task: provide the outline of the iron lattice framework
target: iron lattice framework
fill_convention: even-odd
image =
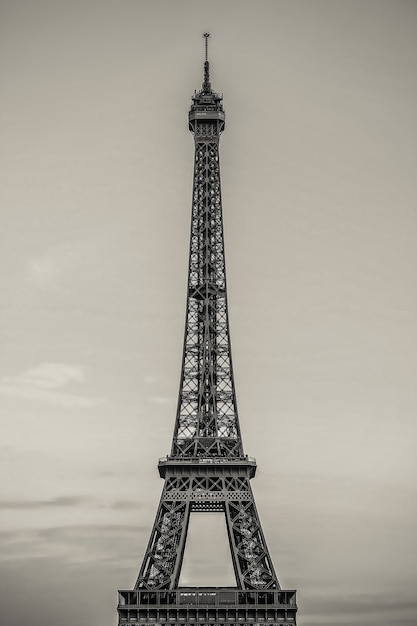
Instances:
[[[237,411],[231,357],[227,302],[220,179],[219,138],[224,126],[224,114],[220,97],[204,84],[203,90],[194,97],[190,115],[190,128],[195,138],[195,157],[186,325],[182,371],[178,406],[172,451],[174,457],[220,456],[234,458],[243,455]]]
[[[219,140],[225,126],[222,97],[211,88],[207,50],[207,34],[205,34],[206,55],[202,88],[194,94],[189,115],[189,129],[194,135],[195,151],[186,322],[180,388],[171,454],[159,461],[159,472],[165,483],[152,532],[134,590],[119,592],[119,625],[164,623],[168,624],[248,624],[253,622],[294,626],[297,609],[294,590],[281,590],[267,548],[249,481],[256,473],[256,461],[244,454],[239,426],[231,356],[227,300],[220,176]],[[213,512],[224,512],[237,588],[178,588],[191,512]]]

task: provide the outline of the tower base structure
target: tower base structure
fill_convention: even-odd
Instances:
[[[256,461],[253,457],[233,458],[191,458],[185,461],[168,455],[160,460],[158,466],[160,476],[166,480],[153,529],[140,573],[134,590],[119,590],[118,613],[120,626],[296,626],[296,590],[281,590],[272,566],[249,482],[256,472]],[[237,583],[236,587],[180,587],[178,583],[185,547],[189,517],[192,512],[224,512],[232,559]]]
[[[118,606],[119,626],[253,626],[294,626],[296,622],[296,590],[242,590],[232,587],[184,587],[180,589],[160,591],[126,590],[119,591],[119,602]]]

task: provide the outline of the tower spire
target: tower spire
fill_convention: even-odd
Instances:
[[[204,93],[211,93],[212,92],[209,73],[210,68],[208,58],[208,38],[210,37],[210,33],[206,32],[203,35],[205,42],[205,51],[204,74],[204,79],[202,87]]]

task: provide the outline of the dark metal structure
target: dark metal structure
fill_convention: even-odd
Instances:
[[[248,625],[253,623],[287,626],[296,624],[296,591],[281,589],[265,541],[250,484],[256,470],[256,460],[244,454],[239,424],[233,375],[228,318],[220,179],[219,138],[225,127],[225,116],[221,96],[211,88],[207,47],[209,34],[205,33],[204,79],[201,89],[193,95],[189,117],[189,129],[195,137],[195,153],[186,322],[179,397],[171,453],[159,461],[159,472],[165,483],[156,517],[139,575],[133,590],[119,591],[119,625],[183,624]],[[213,512],[224,512],[237,587],[178,587],[191,512]]]

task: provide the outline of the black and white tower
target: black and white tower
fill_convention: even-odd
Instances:
[[[158,463],[159,472],[165,483],[150,538],[134,589],[119,591],[118,613],[120,626],[182,625],[250,626],[295,626],[297,610],[295,590],[281,590],[262,530],[250,483],[256,472],[256,460],[244,454],[238,416],[230,345],[225,266],[220,176],[219,139],[225,127],[225,116],[221,96],[211,88],[207,47],[209,34],[205,33],[204,77],[201,89],[193,95],[189,117],[189,129],[194,136],[195,148],[186,320],[179,396],[171,452]],[[233,587],[178,587],[191,512],[219,512],[224,513],[236,583]]]

